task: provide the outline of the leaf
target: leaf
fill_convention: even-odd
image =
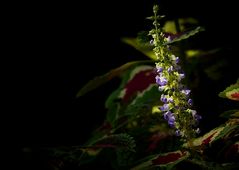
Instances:
[[[231,158],[229,157],[233,158],[232,157],[236,158],[234,157],[239,156],[239,141],[238,141],[233,144],[228,148],[227,149],[226,153],[225,151],[225,157],[227,158]]]
[[[134,140],[133,137],[129,136],[128,134],[122,133],[123,134],[119,134],[109,135],[104,137],[100,139],[94,144],[91,146],[89,147],[92,148],[123,148],[129,151],[135,152],[135,149],[136,145]]]
[[[232,119],[231,119],[224,124],[216,128],[205,134],[201,137],[195,139],[184,144],[182,145],[187,148],[200,146],[205,145],[209,145],[214,142],[225,137],[226,136],[234,130],[238,128],[239,126],[239,121]]]
[[[226,66],[226,62],[227,64],[226,60],[217,60],[219,61],[215,61],[214,64],[209,66],[204,70],[208,77],[214,80],[218,80],[222,77],[223,73],[222,71]]]
[[[167,169],[171,169],[177,164],[185,159],[189,156],[189,152],[185,151],[181,151],[180,150],[176,151],[167,153],[150,156],[148,157],[149,159],[144,160],[142,163],[135,167],[130,170],[143,170],[159,167],[167,167]]]
[[[219,97],[226,98],[233,100],[239,101],[239,84],[237,81],[237,83],[232,85],[228,87],[222,92],[219,93]]]
[[[122,38],[122,41],[127,44],[133,47],[137,50],[139,51],[148,57],[155,61],[157,60],[157,58],[155,54],[152,49],[153,49],[153,46],[149,45],[149,42],[148,44],[146,43],[142,43],[136,38]]]
[[[185,26],[188,25],[194,25],[198,24],[198,21],[196,19],[192,18],[180,18],[178,19],[180,31],[181,29],[182,31],[186,29]],[[176,34],[177,32],[176,28],[175,21],[169,20],[170,21],[166,21],[163,27],[163,30],[168,33],[171,33]]]
[[[113,78],[119,76],[120,76],[128,69],[133,66],[140,64],[150,63],[152,61],[146,60],[141,60],[139,61],[135,61],[129,62],[121,66],[116,68],[101,76],[96,77],[88,82],[87,84],[80,89],[76,96],[78,97],[82,96],[91,91],[104,84],[109,81]]]
[[[167,44],[165,45],[171,44],[175,42],[177,42],[188,38],[195,35],[196,34],[202,31],[203,31],[205,30],[201,27],[198,27],[193,30],[184,32],[177,34],[175,34],[171,35],[171,38],[172,40],[164,44]]]
[[[108,110],[107,116],[107,120],[112,124],[114,124],[114,121],[118,119],[124,115],[125,111],[124,111],[131,102],[133,100],[140,94],[150,86],[150,85],[155,84],[155,78],[154,67],[147,65],[140,65],[142,66],[137,66],[131,69],[124,73],[122,81],[120,87],[110,95],[106,101],[106,107]]]
[[[221,114],[220,113],[220,117],[229,118],[239,118],[239,110],[230,110],[225,112]]]

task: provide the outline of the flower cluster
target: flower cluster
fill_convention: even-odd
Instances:
[[[175,56],[170,50],[169,44],[170,38],[165,35],[161,29],[158,20],[163,17],[157,16],[158,6],[154,6],[154,16],[150,18],[154,19],[153,25],[156,27],[149,32],[153,39],[149,42],[154,46],[154,52],[157,57],[156,67],[157,73],[155,78],[159,89],[162,93],[161,100],[164,104],[159,108],[163,113],[164,119],[168,121],[169,126],[175,128],[175,132],[177,136],[181,136],[185,138],[191,138],[195,133],[199,133],[199,128],[196,128],[198,122],[201,118],[201,116],[197,114],[196,110],[191,109],[193,102],[189,95],[191,91],[184,86],[182,82],[185,76],[179,64],[179,57]]]

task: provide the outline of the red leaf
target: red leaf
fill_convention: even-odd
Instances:
[[[161,156],[157,156],[159,157],[153,160],[152,161],[153,165],[168,164],[168,163],[177,161],[177,160],[186,155],[186,152],[182,153],[183,154],[179,153],[170,153],[166,155]]]
[[[202,141],[202,144],[205,145],[209,144],[212,138],[217,132],[214,133],[207,138]]]
[[[233,98],[235,98],[239,100],[239,92],[235,92],[237,93],[231,94],[232,99]]]
[[[149,69],[147,70],[141,71],[138,73],[126,84],[125,89],[126,89],[125,94],[123,98],[123,101],[126,102],[133,96],[138,92],[142,92],[143,91],[151,84],[155,82],[155,73],[153,69]]]
[[[235,159],[236,155],[238,155],[239,148],[239,144],[237,143],[232,145],[231,145],[225,153],[225,157],[226,159],[230,159],[231,158],[232,160],[233,156]]]

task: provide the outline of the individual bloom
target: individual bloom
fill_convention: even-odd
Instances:
[[[176,57],[176,56],[172,54],[171,56],[171,60],[172,60],[174,64],[178,64],[179,62],[179,57]]]
[[[161,86],[165,86],[167,83],[167,79],[165,77],[161,76],[158,76],[158,75],[154,78],[156,79],[156,83]]]
[[[172,38],[169,34],[164,33],[164,38],[165,42],[171,42]]]
[[[154,45],[154,40],[152,40],[154,39],[150,40],[150,45]]]
[[[178,80],[181,81],[184,77],[185,79],[185,74],[183,73],[179,74],[178,75]]]
[[[177,136],[180,136],[181,134],[180,130],[177,129],[175,132],[176,137]]]
[[[168,67],[167,71],[170,73],[174,70],[173,66],[169,66],[171,67]]]
[[[197,122],[202,119],[202,116],[197,114],[196,115],[195,113],[194,118]]]
[[[197,111],[196,110],[188,109],[188,111],[192,114],[193,118],[197,113]]]
[[[168,124],[171,126],[169,127],[174,127],[175,125],[175,118],[174,114],[170,111],[168,111],[164,113],[164,119],[168,121]]]
[[[173,103],[174,101],[172,97],[169,97],[168,100],[168,102]]]
[[[167,103],[167,99],[166,95],[162,94],[160,99],[163,103]]]
[[[191,91],[192,90],[184,89],[180,91],[182,92],[181,93],[185,94],[186,96],[190,96],[189,95]]]
[[[164,116],[164,119],[168,121],[170,116],[172,115],[172,112],[170,111],[166,111],[168,112],[165,112],[163,116]]]
[[[169,116],[168,121],[168,125],[169,123],[170,127],[174,127],[175,125],[175,115],[174,117],[173,113]]]
[[[158,89],[161,93],[166,87],[167,86],[159,86]]]
[[[169,105],[167,104],[162,105],[164,106],[160,106],[160,110],[163,111],[168,111],[169,109]]]
[[[158,65],[156,65],[157,72],[160,73],[163,71],[163,68]]]
[[[190,99],[188,99],[188,103],[191,107],[193,105],[193,101],[190,97]]]
[[[198,121],[202,119],[202,116],[198,114],[197,114],[196,110],[190,110],[191,113],[193,117],[196,121]]]
[[[195,131],[198,135],[201,131],[198,127]]]

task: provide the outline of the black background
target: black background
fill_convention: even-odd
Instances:
[[[10,11],[6,12],[9,24],[7,33],[9,37],[6,43],[9,47],[6,57],[9,66],[5,69],[9,89],[6,100],[8,104],[4,119],[7,139],[19,149],[26,147],[34,147],[82,144],[89,136],[91,131],[103,121],[105,113],[104,101],[113,89],[117,87],[118,79],[76,100],[75,94],[88,81],[94,77],[103,73],[128,61],[146,59],[142,54],[122,43],[119,38],[127,36],[136,36],[139,31],[151,29],[150,22],[144,19],[152,14],[152,6],[157,1],[142,0],[92,1],[73,3],[69,2],[33,3],[10,4]],[[222,1],[224,2],[200,0],[187,1],[160,0],[159,4],[163,13],[169,18],[190,16],[198,19],[200,24],[205,27],[206,32],[202,34],[201,42],[205,48],[223,47],[235,49],[237,45],[234,41],[238,38],[237,19],[236,2]],[[228,78],[229,82],[223,84],[233,84],[232,78]],[[235,51],[230,54],[237,57]]]

